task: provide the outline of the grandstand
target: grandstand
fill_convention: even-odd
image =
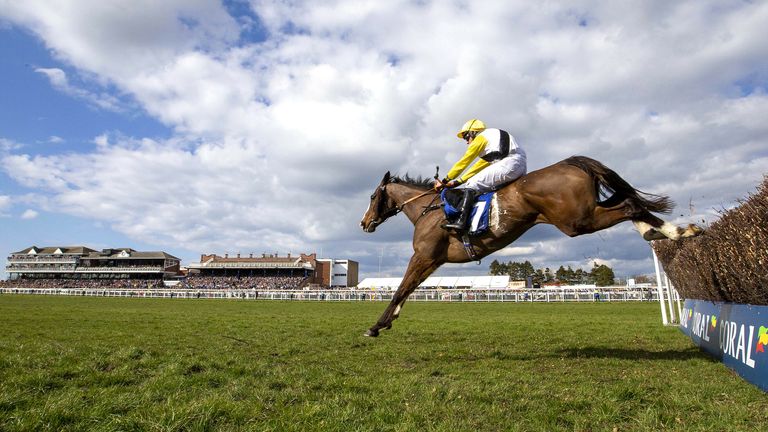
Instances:
[[[255,257],[252,253],[247,257],[238,255],[231,257],[226,253],[223,257],[213,254],[208,255],[202,254],[199,263],[192,263],[187,266],[188,275],[213,276],[293,276],[310,277],[314,272],[316,260],[316,254],[293,256],[289,253],[286,257],[281,257],[276,254],[265,254]]]
[[[524,286],[524,282],[510,282],[510,276],[465,276],[461,277],[457,276],[435,276],[427,278],[423,283],[419,285],[419,289],[507,289],[505,288]],[[357,289],[390,290],[396,290],[402,281],[402,278],[366,278],[357,285]]]
[[[275,254],[264,254],[257,256],[250,254],[246,257],[239,254],[231,258],[227,253],[223,257],[214,254],[202,255],[199,263],[192,263],[187,268],[187,277],[185,282],[189,287],[264,289],[296,289],[314,287],[321,288],[354,286],[357,282],[358,263],[352,260],[318,259],[315,253],[293,256],[289,253],[286,257]]]
[[[38,247],[32,246],[20,251],[11,253],[7,260],[6,271],[9,275],[9,281],[49,281],[72,280],[77,281],[100,280],[162,280],[163,278],[177,275],[180,268],[180,259],[164,252],[143,252],[128,248],[112,248],[99,251],[83,246],[68,247],[64,246]]]
[[[93,289],[103,288],[116,289],[146,289],[170,287],[183,289],[248,290],[279,290],[345,288],[356,285],[358,276],[358,262],[346,259],[318,259],[316,254],[285,255],[269,254],[241,256],[202,254],[200,261],[181,268],[179,259],[164,252],[143,252],[128,248],[113,248],[100,251],[83,246],[62,246],[42,247],[32,246],[9,255],[5,269],[9,275],[8,280],[0,281],[0,288],[22,287],[35,289],[66,288]]]

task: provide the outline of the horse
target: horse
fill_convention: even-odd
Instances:
[[[390,329],[410,294],[431,274],[444,263],[462,263],[480,259],[508,245],[536,224],[552,224],[569,237],[573,237],[606,229],[624,221],[631,221],[646,241],[669,238],[673,240],[700,235],[704,230],[693,223],[684,228],[663,220],[651,213],[670,213],[675,205],[667,196],[646,193],[634,188],[615,172],[596,160],[583,156],[573,156],[554,164],[531,172],[497,190],[492,202],[489,228],[486,233],[470,238],[471,245],[468,249],[459,234],[440,228],[445,219],[442,211],[434,211],[437,192],[432,186],[431,180],[423,181],[403,180],[387,172],[371,196],[369,205],[359,225],[366,233],[371,233],[389,218],[402,211],[414,225],[413,252],[402,280],[392,299],[379,319],[364,335],[372,337],[378,336],[381,329]]]

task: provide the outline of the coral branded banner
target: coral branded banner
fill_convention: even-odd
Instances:
[[[745,379],[768,392],[768,306],[758,306],[697,300],[686,300],[682,312],[680,328],[697,345],[735,371]]]

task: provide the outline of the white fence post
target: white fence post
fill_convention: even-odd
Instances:
[[[679,324],[679,314],[676,310],[675,303],[676,292],[670,281],[668,277],[665,272],[664,277],[665,285],[667,290],[668,296],[667,302],[668,304],[670,315],[670,320],[671,324],[675,325]]]
[[[657,283],[657,288],[662,317],[663,325],[679,325],[679,318],[682,313],[679,299],[679,295],[672,285],[668,277],[661,267],[655,251],[651,248],[654,261]]]
[[[241,290],[214,289],[210,290],[154,289],[137,289],[133,290],[102,288],[95,289],[61,288],[0,287],[0,294],[27,294],[69,296],[151,298],[195,299],[201,298],[238,300],[319,301],[329,302],[346,301],[390,301],[392,296],[390,291],[311,290],[276,290],[245,292]],[[434,291],[426,290],[416,290],[411,300],[418,301],[479,302],[515,302],[519,303],[548,302],[573,302],[584,303],[593,301],[595,296],[582,287],[559,287],[550,289],[531,289],[463,290],[455,289]],[[602,298],[608,301],[647,301],[643,288],[616,286],[614,287],[600,288]],[[666,288],[662,278],[661,289],[668,288],[672,293],[658,294],[660,302],[673,304],[677,302],[677,313],[671,313],[672,317],[680,316],[680,298],[670,284]]]

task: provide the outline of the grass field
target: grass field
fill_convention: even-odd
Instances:
[[[88,430],[435,431],[672,430],[753,431],[768,430],[768,396],[696,349],[677,329],[661,327],[658,304],[466,304],[408,303],[393,328],[377,339],[362,338],[362,333],[380,315],[385,303],[323,303],[203,300],[168,300],[23,296],[0,295],[0,430]]]

